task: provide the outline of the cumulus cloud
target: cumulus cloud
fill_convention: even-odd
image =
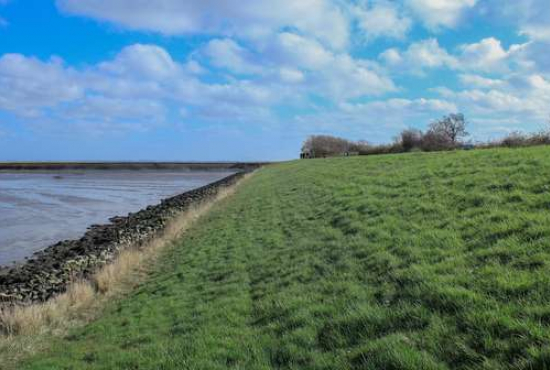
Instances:
[[[424,40],[411,44],[404,52],[394,48],[389,49],[380,54],[379,58],[387,65],[395,70],[406,71],[414,73],[422,73],[425,69],[429,69],[445,67],[455,68],[457,65],[457,59],[451,55],[443,48],[439,44],[436,38]]]
[[[286,67],[283,67],[279,69],[279,71],[280,77],[283,82],[288,83],[300,83],[304,81],[305,79],[304,73],[298,69]]]
[[[45,62],[39,60],[35,58],[27,58],[19,54],[6,54],[0,57],[0,108],[17,112],[22,115],[36,115],[39,109],[45,108],[80,98],[83,94],[83,90],[79,84],[76,74],[73,70],[65,66],[62,60],[58,58],[52,58]]]
[[[363,96],[381,95],[395,90],[396,88],[392,80],[383,73],[374,63],[364,60],[354,58],[345,53],[335,53],[325,48],[318,42],[289,32],[285,32],[278,35],[266,50],[265,54],[269,60],[284,67],[304,70],[304,81],[316,95],[326,96],[332,99],[339,100]]]
[[[289,33],[281,33],[271,38],[263,59],[255,59],[252,52],[230,39],[213,39],[184,61],[177,61],[164,49],[156,45],[136,44],[124,48],[111,59],[79,69],[69,68],[58,58],[45,61],[17,54],[8,54],[0,58],[0,108],[22,115],[65,120],[75,125],[84,123],[104,128],[110,124],[121,127],[145,127],[168,121],[171,111],[187,111],[187,115],[178,119],[201,121],[217,118],[222,122],[222,112],[230,113],[233,121],[245,122],[247,116],[251,123],[262,117],[269,117],[273,108],[281,104],[293,105],[319,95],[337,103],[356,97],[380,95],[395,89],[393,82],[372,62],[353,58],[345,53],[332,52],[317,41]],[[201,58],[228,71],[229,75],[204,68],[202,62]],[[242,77],[240,73],[251,73]],[[270,57],[274,52],[278,57]]]
[[[103,128],[111,130],[115,130],[123,126],[129,129],[146,129],[157,124],[164,122],[166,115],[166,108],[161,102],[148,99],[127,99],[108,97],[97,95],[91,95],[57,110],[56,117],[78,123],[89,127],[98,125]]]
[[[123,49],[116,57],[113,61],[104,62],[99,65],[99,69],[111,73],[121,75],[139,75],[153,80],[169,78],[177,74],[180,68],[171,57],[165,49],[154,45],[134,44]]]
[[[405,3],[410,10],[430,29],[436,29],[444,27],[451,28],[456,28],[464,18],[466,12],[476,6],[477,0],[405,0]]]
[[[474,88],[487,89],[492,88],[499,87],[504,85],[504,81],[499,79],[494,79],[472,74],[460,74],[459,78],[461,82],[465,87]]]
[[[550,73],[550,60],[547,56],[547,51],[550,46],[550,8],[547,0],[537,0],[511,1],[506,2],[494,0],[485,0],[485,9],[487,13],[487,18],[495,18],[506,21],[520,33],[530,40],[522,46],[518,50],[514,50],[514,58],[516,63],[519,60],[523,68],[531,68],[536,71],[543,73]]]
[[[367,40],[372,40],[381,37],[400,39],[404,39],[412,26],[412,20],[403,14],[401,10],[395,3],[383,1],[375,3],[371,6],[366,2],[352,8],[352,12],[356,19],[359,27]]]
[[[224,1],[210,0],[195,1],[161,0],[153,2],[146,0],[112,0],[108,1],[88,0],[57,0],[58,7],[65,13],[84,16],[113,23],[128,29],[151,31],[169,35],[196,34],[223,34],[229,36],[234,35],[251,38],[260,38],[274,33],[286,27],[292,27],[314,37],[333,48],[340,49],[347,45],[349,36],[348,21],[341,7],[329,0],[269,0],[265,1],[247,0],[228,0]]]
[[[488,72],[506,72],[509,68],[509,64],[512,60],[511,59],[525,46],[519,45],[513,45],[507,50],[504,49],[500,41],[493,37],[486,38],[477,43],[475,43],[461,46],[461,67],[464,69],[469,69]]]
[[[546,0],[527,0],[508,2],[503,2],[499,0],[487,0],[489,12],[491,16],[507,17],[512,22],[516,24],[519,28],[520,32],[528,36],[533,40],[540,40],[550,41],[550,8]]]
[[[214,66],[224,68],[237,73],[249,74],[258,73],[262,71],[261,67],[253,62],[252,59],[251,53],[231,39],[226,38],[224,39],[213,39],[204,47],[203,52],[210,60]]]
[[[453,70],[472,71],[492,73],[505,73],[510,71],[513,66],[526,67],[533,63],[526,56],[528,49],[533,47],[530,43],[512,45],[506,50],[499,39],[489,37],[475,43],[462,45],[453,53],[448,52],[445,48],[441,47],[437,39],[433,38],[413,43],[404,51],[394,48],[387,49],[379,55],[379,59],[383,61],[387,66],[396,70],[416,73],[420,73],[427,69],[440,68],[444,67]]]
[[[115,56],[94,65],[72,68],[56,57],[46,60],[15,54],[0,56],[0,109],[26,116],[60,118],[68,122],[95,124],[103,129],[116,125],[145,127],[174,120],[197,123],[206,122],[220,124],[228,120],[266,125],[275,122],[277,112],[310,111],[323,106],[336,107],[333,113],[326,108],[298,118],[295,123],[313,122],[365,128],[365,117],[377,117],[366,129],[378,132],[400,129],[411,120],[424,123],[443,114],[459,110],[473,116],[477,122],[513,122],[520,116],[532,122],[539,122],[548,115],[549,98],[550,60],[546,55],[550,42],[549,11],[544,0],[509,2],[493,0],[404,0],[400,2],[387,0],[266,0],[187,1],[173,0],[146,1],[142,0],[56,0],[57,6],[66,14],[93,18],[126,30],[135,30],[174,36],[207,35],[207,40],[181,61],[157,45],[136,44],[123,48]],[[431,34],[443,32],[447,28],[456,28],[489,3],[494,12],[507,13],[516,17],[517,29],[529,40],[521,45],[510,45],[493,37],[486,37],[470,44],[459,45],[449,37],[438,39]],[[419,77],[441,76],[442,69],[447,77],[458,80],[463,91],[439,88],[425,94],[431,99],[383,98],[387,94],[405,91],[391,79],[407,72]],[[391,46],[374,61],[359,56],[368,55],[374,39],[384,39],[380,45]],[[407,39],[408,35],[428,34],[425,39]],[[413,22],[418,22],[426,28],[417,33]],[[350,31],[358,39],[350,40]]]
[[[377,115],[397,114],[404,117],[416,114],[421,114],[425,113],[430,114],[439,114],[443,112],[453,112],[457,110],[455,103],[439,99],[427,99],[423,98],[417,99],[412,99],[394,98],[391,99],[360,104],[349,104],[345,103],[340,106],[343,111],[348,112],[353,112],[360,111],[364,113],[377,113]]]
[[[266,56],[274,62],[311,70],[318,70],[329,66],[333,59],[333,53],[325,48],[317,41],[289,32],[284,32],[277,35],[269,45],[265,51]]]

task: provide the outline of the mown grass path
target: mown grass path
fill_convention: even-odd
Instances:
[[[20,365],[25,369],[459,369],[550,369],[550,148],[531,148],[518,150],[492,150],[450,153],[397,155],[301,161],[266,167],[241,186],[236,194],[215,207],[164,256],[146,284],[111,305],[101,319],[54,342],[51,349]]]

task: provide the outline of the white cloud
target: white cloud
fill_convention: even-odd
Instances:
[[[371,62],[354,58],[344,53],[334,53],[326,49],[319,43],[291,33],[282,33],[267,54],[282,65],[289,67],[297,67],[309,71],[305,82],[314,94],[328,97],[337,101],[364,96],[382,95],[396,89],[391,79],[388,77]]]
[[[529,51],[533,50],[533,43],[511,45],[506,51],[498,39],[492,37],[483,39],[476,43],[460,45],[454,53],[450,53],[438,44],[437,39],[433,38],[413,43],[404,51],[394,48],[387,49],[379,55],[379,59],[395,71],[422,74],[425,70],[444,67],[452,70],[484,72],[494,74],[510,72],[515,67],[522,69],[532,69],[533,65],[537,59],[527,56]]]
[[[284,32],[277,35],[264,54],[274,62],[305,69],[314,70],[322,69],[328,67],[334,58],[333,53],[325,48],[317,41],[289,32]]]
[[[504,2],[499,0],[487,0],[492,11],[490,16],[506,17],[511,21],[517,24],[521,32],[533,40],[544,41],[550,41],[550,8],[547,0],[528,0]]]
[[[349,98],[355,98],[363,96],[379,96],[396,90],[395,86],[390,78],[383,75],[374,69],[368,62],[354,59],[345,54],[335,57],[333,64],[324,74],[317,76],[321,81],[318,92],[322,94],[323,89],[327,88],[331,95],[335,98],[341,100]]]
[[[22,115],[35,115],[39,109],[51,107],[61,103],[77,99],[82,96],[83,92],[77,81],[74,71],[66,67],[59,58],[53,58],[46,62],[33,58],[27,58],[19,54],[6,54],[0,57],[0,108],[17,112]]]
[[[298,69],[292,68],[284,67],[279,70],[280,77],[283,82],[288,83],[300,83],[304,81],[305,79],[304,73]]]
[[[473,8],[476,4],[478,0],[405,0],[405,3],[418,18],[430,29],[437,29],[442,27],[455,28],[464,19],[464,15],[468,10]]]
[[[439,44],[437,39],[430,39],[415,43],[410,46],[405,54],[406,59],[414,65],[430,68],[435,68],[445,66],[453,66],[456,64],[456,60],[443,48]]]
[[[461,82],[465,87],[474,88],[487,89],[492,88],[499,87],[504,85],[504,81],[499,79],[495,79],[487,78],[482,76],[470,74],[460,74],[459,78]]]
[[[347,45],[349,36],[348,21],[342,9],[330,0],[268,0],[264,1],[250,0],[206,0],[198,1],[160,0],[153,2],[146,0],[112,0],[108,1],[86,0],[57,0],[58,7],[66,13],[90,17],[116,24],[128,29],[158,32],[169,35],[192,34],[223,34],[229,36],[235,35],[252,38],[261,38],[274,33],[285,27],[291,27],[312,36],[336,49],[341,49]]]
[[[204,74],[208,72],[206,68],[203,67],[200,63],[195,60],[189,60],[184,66],[184,70],[188,73],[192,75],[200,75]]]
[[[408,49],[402,52],[394,48],[389,49],[380,54],[379,58],[385,62],[388,67],[401,71],[416,73],[421,73],[426,69],[446,67],[453,68],[457,67],[457,60],[438,44],[437,39],[433,38],[410,44]]]
[[[403,57],[401,52],[397,49],[395,48],[391,48],[386,50],[379,55],[379,59],[381,59],[384,63],[389,65],[392,66],[396,66],[400,65],[403,61]]]
[[[111,59],[78,69],[67,68],[58,58],[45,62],[18,54],[9,54],[0,58],[0,108],[21,115],[32,115],[37,118],[63,122],[73,125],[104,130],[109,128],[142,129],[169,122],[178,110],[188,112],[184,120],[197,122],[218,120],[224,124],[223,113],[231,114],[233,122],[265,123],[260,118],[273,121],[274,108],[283,104],[289,107],[301,107],[311,103],[313,98],[321,97],[338,104],[354,98],[383,95],[396,89],[391,79],[374,63],[367,60],[356,59],[345,53],[331,51],[316,40],[284,31],[255,46],[264,50],[249,51],[230,39],[214,39],[190,54],[189,60],[177,61],[164,49],[156,45],[136,44],[124,48]],[[203,59],[228,70],[221,73],[204,68]]]
[[[456,105],[448,101],[437,99],[426,99],[422,98],[418,99],[411,99],[396,98],[392,99],[361,104],[344,104],[340,107],[347,112],[355,112],[359,111],[363,113],[367,112],[374,113],[383,113],[383,115],[391,114],[391,112],[396,112],[401,115],[409,114],[430,113],[438,113],[453,112],[457,110]]]
[[[161,121],[165,114],[165,107],[157,101],[152,100],[140,99],[136,100],[132,99],[123,99],[109,98],[102,96],[93,95],[88,96],[76,105],[72,106],[67,109],[66,113],[72,117],[83,119],[97,119],[97,117],[101,117],[106,120],[111,121],[117,121],[121,119],[134,119],[138,117],[148,121]]]
[[[523,45],[517,46],[515,50],[508,50],[514,54],[511,58],[520,68],[546,74],[550,73],[550,60],[547,56],[550,45],[550,7],[547,0],[529,0],[515,1],[485,0],[484,3],[488,21],[495,19],[509,23],[509,27],[514,27],[517,32],[527,37],[529,41]]]
[[[510,61],[510,57],[522,46],[518,45],[512,45],[508,51],[504,49],[500,41],[492,37],[486,38],[477,43],[475,43],[461,46],[461,65],[463,69],[469,69],[490,72],[506,72],[508,69],[508,64]]]
[[[360,30],[364,33],[367,40],[371,40],[376,38],[383,37],[401,39],[405,38],[412,25],[412,20],[401,14],[400,10],[395,3],[383,1],[375,3],[370,8],[366,2],[363,6],[354,6],[352,11],[357,20]]]
[[[168,53],[162,48],[154,45],[134,44],[123,49],[116,57],[113,61],[105,62],[100,64],[99,68],[108,72],[123,75],[140,75],[145,78],[158,79],[170,78],[177,73],[180,67],[176,64]]]
[[[550,58],[548,58],[548,51],[550,48],[550,41],[533,41],[527,43],[517,50],[516,55],[516,60],[519,60],[525,69],[530,69],[542,73],[546,74],[550,74]]]
[[[226,38],[227,39],[213,39],[203,49],[204,54],[211,60],[212,64],[218,67],[225,68],[237,73],[249,74],[258,73],[262,71],[261,67],[252,62],[252,57],[249,52],[234,41]]]

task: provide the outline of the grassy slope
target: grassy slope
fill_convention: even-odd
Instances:
[[[518,150],[492,150],[451,153],[380,156],[294,162],[263,169],[188,233],[177,248],[167,253],[163,264],[148,282],[125,299],[112,304],[104,318],[54,343],[53,349],[21,366],[27,369],[253,369],[290,368],[325,369],[346,368],[369,369],[540,369],[550,366],[550,148],[531,148]]]

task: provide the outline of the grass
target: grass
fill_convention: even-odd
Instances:
[[[48,349],[18,364],[20,369],[439,369],[550,369],[550,147],[540,147],[512,150],[503,149],[429,154],[425,153],[302,161],[270,166],[263,169],[196,223],[174,247],[166,250],[149,278],[123,299],[111,303],[101,318],[60,338],[53,339]]]

